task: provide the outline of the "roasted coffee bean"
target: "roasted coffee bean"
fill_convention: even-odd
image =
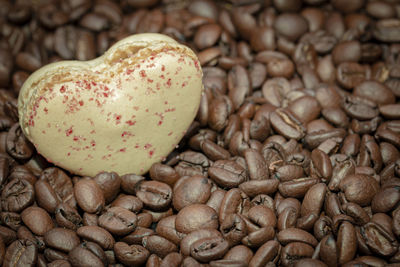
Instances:
[[[55,167],[51,167],[46,169],[41,173],[40,180],[46,181],[52,188],[62,201],[67,203],[72,206],[76,206],[76,202],[74,194],[74,188],[71,179],[67,175],[67,174],[60,169]]]
[[[96,175],[93,179],[100,187],[103,192],[104,197],[106,203],[110,203],[116,197],[119,192],[121,181],[121,180],[117,173],[113,172],[109,173],[105,172],[100,172],[100,173]]]
[[[99,225],[107,230],[111,233],[117,235],[125,235],[131,232],[135,229],[137,222],[137,216],[132,212],[124,208],[116,206],[117,207],[112,207],[108,209],[99,217],[98,221]]]
[[[111,203],[111,207],[121,207],[126,209],[136,214],[141,211],[143,207],[143,203],[136,197],[131,195],[120,195],[118,198]]]
[[[378,105],[393,104],[395,103],[395,97],[391,90],[384,85],[376,81],[365,81],[360,84],[354,88],[353,93],[354,95],[369,99],[370,100],[374,102]]]
[[[83,178],[78,181],[74,186],[74,192],[78,205],[85,211],[91,213],[98,213],[102,210],[105,205],[105,201],[104,194],[100,187],[94,180],[87,178]]]
[[[281,134],[287,138],[292,138],[298,140],[304,137],[305,133],[305,128],[301,122],[293,115],[288,111],[284,109],[278,109],[273,112],[272,112],[270,116],[270,120],[271,124],[275,131],[276,131],[280,134]]]
[[[347,96],[344,101],[343,106],[344,109],[347,114],[353,118],[361,120],[373,119],[374,117],[378,116],[379,112],[379,111],[375,103],[367,99],[361,97],[355,96]]]
[[[129,245],[123,242],[117,242],[114,246],[114,250],[116,258],[124,264],[129,265],[140,265],[144,264],[150,255],[150,252],[142,246],[140,245]]]
[[[1,198],[1,205],[3,210],[13,212],[19,212],[23,210],[34,202],[34,189],[31,183],[25,179],[17,178],[13,178],[9,183],[5,185],[2,191]]]
[[[18,160],[25,160],[30,158],[33,154],[33,146],[23,134],[19,124],[14,124],[10,129],[7,135],[6,144],[7,152],[13,157]]]
[[[224,188],[231,188],[236,187],[248,179],[247,177],[246,170],[236,162],[229,160],[220,160],[215,162],[213,166],[209,168],[208,173],[210,177],[213,181],[219,185]]]
[[[121,189],[125,192],[130,194],[134,194],[135,190],[135,187],[136,183],[141,182],[139,181],[146,179],[142,176],[140,176],[133,174],[127,174],[122,176],[121,177]]]
[[[170,241],[164,238],[157,235],[150,235],[152,236],[147,236],[142,239],[142,243],[145,248],[148,249],[150,253],[152,253],[156,254],[160,257],[163,258],[170,253],[179,251],[176,245]]]
[[[35,266],[36,264],[38,252],[35,244],[28,240],[16,240],[8,247],[4,256],[3,266],[16,266],[20,265],[29,266]]]
[[[381,41],[388,42],[398,42],[399,38],[397,37],[398,31],[398,27],[400,23],[398,19],[392,18],[394,19],[383,19],[378,21],[375,25],[373,32],[373,36],[377,39]]]
[[[59,205],[61,201],[60,197],[56,193],[50,185],[49,183],[44,180],[38,180],[35,184],[35,190],[36,200],[40,206],[47,210],[49,212],[54,213],[57,206],[58,205]]]
[[[223,255],[229,250],[229,245],[227,241],[220,237],[215,237],[213,238],[205,238],[198,240],[191,245],[191,256],[197,260],[201,262],[207,262],[218,259],[223,257]]]
[[[44,236],[44,240],[47,246],[67,253],[71,251],[75,246],[79,245],[80,241],[80,240],[78,236],[74,231],[67,229],[56,227],[46,232]]]
[[[197,229],[204,228],[211,228],[218,229],[218,217],[215,210],[208,206],[203,204],[193,204],[185,207],[178,212],[176,219],[175,225],[177,231],[184,233],[189,233]]]
[[[104,252],[98,244],[91,242],[85,242],[77,246],[69,252],[68,259],[72,266],[107,266],[107,261],[106,256]]]
[[[340,183],[339,188],[344,192],[345,196],[348,201],[354,202],[362,206],[369,205],[371,202],[374,196],[379,190],[379,186],[377,182],[372,177],[368,175],[358,174],[352,174],[354,175],[349,175],[344,178]]]
[[[373,222],[365,224],[361,229],[361,234],[365,241],[369,249],[375,253],[382,256],[389,256],[393,255],[396,251],[398,247],[398,243],[394,236],[380,225]],[[377,240],[381,240],[378,243]]]
[[[277,17],[277,18],[274,25],[276,32],[291,41],[295,41],[296,40],[305,33],[308,29],[308,24],[306,19],[301,16],[297,14],[291,13],[284,13]]]
[[[77,229],[77,235],[83,239],[86,240],[94,242],[100,245],[104,250],[111,249],[113,248],[115,241],[112,235],[106,230],[105,229],[98,226],[82,226]]]
[[[34,234],[42,236],[50,230],[54,228],[54,224],[49,214],[44,209],[37,207],[27,207],[21,214],[21,218],[24,223]]]
[[[347,89],[351,89],[362,83],[364,81],[369,79],[371,74],[370,75],[370,70],[368,66],[361,65],[357,63],[353,62],[344,62],[339,64],[336,70],[336,78],[339,84],[345,88]]]
[[[56,207],[55,212],[55,217],[57,224],[61,226],[72,230],[76,230],[82,223],[82,218],[76,209],[65,203],[61,203]]]
[[[160,210],[165,209],[169,205],[172,200],[172,189],[166,184],[161,182],[153,181],[143,181],[136,184],[136,188],[135,189],[137,197],[142,201],[145,206],[155,210]]]
[[[281,255],[281,261],[284,266],[287,266],[295,264],[298,261],[303,258],[309,258],[313,255],[314,250],[311,246],[305,243],[299,242],[292,242],[282,248]]]
[[[173,205],[175,209],[179,211],[186,206],[193,204],[205,204],[211,195],[212,185],[212,181],[202,176],[196,176],[198,175],[187,178],[174,188],[173,193]],[[190,195],[188,188],[194,189],[190,191]]]

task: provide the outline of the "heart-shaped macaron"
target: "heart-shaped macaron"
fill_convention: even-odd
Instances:
[[[102,171],[114,171],[121,175],[129,173],[143,174],[156,162],[160,161],[174,149],[195,117],[200,101],[202,90],[202,72],[196,55],[187,47],[166,36],[159,34],[138,34],[126,38],[116,43],[102,56],[93,60],[84,62],[74,61],[65,61],[49,64],[33,73],[26,81],[21,89],[18,101],[20,124],[24,133],[42,155],[55,164],[66,169],[75,174],[93,176]]]

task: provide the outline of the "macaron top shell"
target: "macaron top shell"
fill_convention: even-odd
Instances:
[[[49,64],[38,70],[29,77],[21,89],[18,104],[21,128],[26,136],[35,146],[38,152],[55,164],[66,169],[75,174],[93,176],[102,171],[114,171],[121,175],[128,173],[144,174],[154,162],[160,161],[172,151],[180,140],[196,115],[202,91],[202,72],[196,55],[188,48],[162,34],[139,34],[124,39],[116,43],[102,56],[93,60],[84,62],[74,61],[66,61]]]

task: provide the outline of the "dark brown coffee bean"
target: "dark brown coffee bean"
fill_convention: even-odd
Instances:
[[[24,223],[34,234],[42,236],[50,230],[54,228],[54,224],[49,214],[44,209],[37,207],[27,207],[21,214],[21,218]]]
[[[145,179],[143,176],[139,176],[134,174],[126,174],[122,176],[121,177],[121,189],[125,192],[130,194],[134,194],[135,192],[135,184]]]
[[[73,230],[75,230],[82,225],[82,218],[76,209],[65,203],[62,203],[57,206],[55,210],[55,217],[56,221],[59,226]]]
[[[249,266],[255,267],[259,267],[264,266],[269,262],[274,262],[279,255],[280,250],[281,246],[278,242],[274,240],[270,240],[257,249],[256,254],[255,252],[254,256],[249,263]]]
[[[169,206],[172,200],[172,189],[166,184],[161,182],[155,181],[143,181],[136,184],[136,188],[135,189],[137,197],[142,201],[145,206],[155,210],[160,210],[164,209]]]
[[[346,96],[343,103],[343,108],[346,113],[351,117],[356,119],[363,120],[373,119],[374,117],[378,116],[379,112],[379,111],[375,103],[367,99],[361,97],[355,96]]]
[[[274,50],[276,46],[275,36],[275,32],[273,28],[266,26],[262,26],[264,27],[258,27],[254,29],[253,30],[251,34],[250,40],[251,48],[257,52],[258,52],[266,50]]]
[[[400,24],[400,20],[398,19],[392,18],[394,19],[382,19],[380,20],[376,23],[372,33],[375,38],[381,41],[386,42],[397,42],[399,41],[398,32],[398,27]]]
[[[306,231],[311,231],[315,223],[318,219],[318,214],[314,213],[310,213],[306,215],[299,218],[298,219],[296,225],[296,227],[302,229]]]
[[[289,266],[294,264],[298,261],[303,258],[309,258],[313,255],[314,250],[311,246],[305,243],[299,242],[292,242],[282,248],[281,255],[281,261],[284,266]]]
[[[157,234],[169,240],[178,245],[180,242],[186,235],[177,231],[175,227],[176,215],[172,215],[174,216],[169,216],[162,219],[158,222],[156,229]]]
[[[210,127],[218,132],[225,128],[227,124],[227,119],[233,110],[233,105],[231,101],[228,97],[224,97],[222,96],[216,98],[211,102],[208,121]]]
[[[10,129],[7,135],[6,143],[7,145],[7,152],[13,157],[18,160],[25,160],[30,158],[33,154],[33,146],[24,135],[19,125],[20,124],[14,124]]]
[[[373,81],[369,80],[371,81],[365,81],[360,84],[354,88],[353,93],[354,95],[362,97],[370,100],[374,102],[378,105],[393,104],[395,103],[395,97],[391,90],[387,87],[379,82]]]
[[[400,199],[399,200],[400,195],[399,194],[400,192],[398,187],[386,187],[388,188],[383,188],[377,192],[377,193],[373,198],[371,203],[371,207],[373,212],[388,212],[394,208],[399,201]]]
[[[48,248],[46,248],[43,254],[46,260],[50,262],[57,260],[68,260],[68,254],[65,253],[54,249]]]
[[[290,91],[291,90],[290,85],[287,79],[281,77],[278,77],[267,80],[262,87],[262,91],[264,98],[268,100],[268,102],[274,106],[278,107],[282,106],[286,96]]]
[[[147,236],[142,239],[142,243],[145,248],[148,249],[150,253],[152,253],[156,254],[160,257],[163,258],[170,253],[179,251],[176,245],[168,240],[160,236],[156,235],[150,235],[152,236]]]
[[[5,245],[9,245],[10,244],[17,239],[17,235],[15,231],[7,227],[0,225],[0,236],[3,241]]]
[[[279,34],[291,41],[295,41],[296,40],[305,33],[308,29],[308,24],[306,19],[299,15],[294,13],[284,13],[277,17],[277,18],[275,22],[274,27],[278,34]]]
[[[111,233],[117,235],[125,235],[131,232],[135,229],[137,222],[137,216],[132,212],[126,209],[121,207],[116,206],[110,208],[99,217],[98,221],[99,225],[107,230]]]
[[[50,263],[46,265],[45,261],[44,264],[45,265],[39,265],[39,261],[40,259],[38,256],[38,261],[37,266],[42,266],[57,267],[57,266],[64,267],[71,267],[71,264],[66,260],[55,260]]]
[[[283,230],[278,233],[277,236],[278,241],[283,245],[285,245],[291,242],[303,242],[308,244],[314,247],[318,244],[318,241],[312,235],[305,231],[300,229],[294,228],[289,228],[284,230]]]
[[[214,237],[222,237],[221,232],[217,231],[219,230],[208,228],[204,228],[206,229],[200,229],[193,231],[188,234],[181,240],[180,245],[181,253],[183,253],[183,255],[188,256],[190,255],[190,250],[193,243],[203,238]]]
[[[340,226],[337,238],[338,263],[341,264],[345,263],[353,259],[356,253],[357,248],[357,244],[356,233],[354,227],[351,223],[344,221]]]
[[[290,207],[287,207],[280,213],[278,218],[277,225],[278,230],[281,231],[290,228],[294,228],[296,225],[297,220],[299,216],[299,212],[294,208]]]
[[[361,65],[357,63],[353,62],[344,62],[339,64],[336,70],[336,78],[339,84],[345,88],[347,89],[351,89],[355,87],[364,81],[369,79],[370,77],[370,70],[369,66]]]
[[[365,241],[369,249],[378,255],[385,256],[390,256],[394,254],[397,250],[398,244],[396,240],[392,234],[388,232],[380,225],[372,222],[365,224],[361,229],[361,234]]]
[[[105,229],[98,226],[83,226],[79,228],[78,227],[77,234],[78,236],[85,240],[91,241],[96,243],[100,245],[104,250],[111,249],[113,248],[115,241],[112,235],[106,230]]]
[[[318,179],[314,178],[298,178],[300,179],[295,179],[291,181],[280,183],[278,187],[279,191],[283,196],[288,197],[303,197],[310,188],[314,185],[318,183]]]
[[[143,204],[141,200],[136,197],[131,195],[119,195],[119,197],[111,203],[111,207],[121,207],[126,209],[136,214],[140,212],[143,207]]]
[[[97,226],[98,224],[98,216],[95,214],[93,214],[85,212],[84,213],[82,217],[83,225],[88,226]]]
[[[93,179],[100,187],[103,192],[104,197],[106,203],[110,203],[116,197],[119,192],[120,188],[121,180],[117,173],[113,172],[100,172],[100,173],[96,175]]]
[[[106,29],[110,27],[110,21],[103,15],[96,13],[88,13],[80,20],[80,24],[81,26],[90,30],[99,32]]]
[[[160,265],[162,267],[172,266],[176,266],[176,267],[180,266],[180,265],[183,260],[183,256],[180,254],[176,252],[171,252],[173,253],[168,254],[162,261]]]
[[[166,183],[171,186],[179,179],[179,176],[173,168],[167,165],[166,165],[159,163],[154,163],[150,169],[150,177],[154,180]]]
[[[16,231],[18,230],[22,223],[22,220],[20,214],[12,212],[1,212],[0,215],[0,219],[4,225]]]
[[[55,167],[51,167],[44,170],[41,175],[39,179],[45,181],[52,187],[54,191],[59,197],[62,201],[67,203],[74,207],[76,203],[73,186],[71,179],[60,169]]]
[[[332,165],[328,155],[326,153],[319,149],[314,149],[311,154],[311,158],[310,173],[312,177],[318,177],[322,179],[324,181],[328,181],[331,179],[332,173]]]
[[[60,228],[53,228],[45,233],[44,238],[46,245],[52,248],[63,251],[64,252],[68,252],[70,251],[81,242],[77,234],[73,231],[68,229]]]
[[[74,192],[78,205],[85,211],[91,213],[100,213],[103,208],[105,204],[105,200],[103,192],[98,184],[93,180],[89,178],[81,178],[74,186]]]
[[[68,14],[65,12],[56,7],[56,6],[49,3],[49,4],[44,5],[39,9],[38,10],[38,18],[41,23],[47,27],[51,29],[53,29],[62,25],[68,22],[69,18]]]
[[[323,204],[327,189],[326,185],[323,183],[319,183],[314,185],[309,189],[305,195],[301,206],[301,210],[300,214],[301,216],[305,216],[310,213],[314,213],[319,214]]]
[[[305,96],[303,97],[297,98],[295,101],[291,102],[289,106],[289,110],[298,118],[304,123],[307,123],[319,117],[320,111],[321,110],[320,106],[315,98],[310,96]]]
[[[116,258],[124,264],[129,265],[140,265],[144,264],[150,255],[150,253],[147,249],[140,245],[129,245],[123,242],[117,242],[114,246],[114,250]]]
[[[69,252],[68,259],[72,266],[107,266],[107,261],[106,256],[104,252],[98,244],[91,242],[85,242],[77,246]]]
[[[186,206],[193,204],[205,204],[210,197],[211,193],[212,185],[212,181],[202,176],[197,176],[197,175],[189,178],[179,184],[179,186],[176,186],[173,191],[173,205],[175,209],[179,211]]]
[[[244,193],[250,197],[254,197],[260,194],[271,194],[277,191],[279,183],[280,182],[276,179],[268,179],[264,180],[251,180],[240,184],[239,187]]]
[[[201,50],[206,49],[204,48],[212,47],[218,40],[221,34],[221,27],[217,24],[206,24],[201,26],[197,29],[197,30],[193,40],[197,47]]]
[[[245,97],[251,93],[251,86],[249,77],[246,69],[240,65],[236,65],[229,71],[227,79],[229,92],[228,95],[232,102],[233,108],[236,110],[243,104]]]
[[[275,131],[287,138],[292,138],[298,140],[305,136],[305,128],[301,122],[293,115],[288,111],[284,109],[278,109],[273,112],[272,112],[270,116],[270,120],[271,124]]]
[[[220,146],[209,140],[206,140],[201,143],[201,149],[206,156],[208,156],[209,159],[214,161],[221,160],[225,160],[229,159],[231,155],[230,155],[229,151]]]
[[[209,228],[218,229],[218,217],[215,210],[208,206],[203,204],[193,204],[183,208],[183,209],[179,211],[177,215],[175,224],[176,226],[176,230],[183,233],[189,233],[195,230],[202,228]]]
[[[54,213],[57,206],[58,205],[59,205],[61,201],[60,197],[56,193],[47,181],[43,180],[38,180],[35,184],[35,189],[36,201],[37,201],[39,206],[40,206],[50,213]]]
[[[238,7],[239,8],[235,8],[232,12],[232,18],[233,22],[235,25],[237,30],[240,34],[242,36],[246,39],[248,40],[249,39],[251,35],[251,31],[256,27],[256,20],[252,15],[251,13]]]
[[[360,42],[356,41],[343,41],[345,42],[338,43],[335,47],[332,52],[332,59],[335,64],[338,65],[343,62],[357,62],[360,60],[361,56],[361,47]]]
[[[209,168],[208,173],[210,177],[214,182],[223,187],[227,188],[231,188],[236,187],[243,182],[247,180],[246,170],[241,166],[235,162],[230,160],[220,160],[215,162],[213,166]]]
[[[380,112],[385,118],[390,119],[398,119],[400,118],[399,111],[398,111],[400,107],[399,104],[390,104],[386,105],[383,105],[379,107]]]
[[[352,174],[354,175],[349,175],[344,178],[340,183],[340,188],[344,193],[348,201],[354,202],[362,206],[369,205],[371,202],[374,196],[378,191],[379,187],[378,183],[371,176],[360,174]]]
[[[1,198],[1,205],[3,210],[13,212],[19,212],[31,205],[34,201],[34,189],[31,183],[24,179],[16,178],[11,180],[8,184],[6,184],[2,191]]]
[[[190,253],[192,257],[201,262],[207,262],[218,259],[223,257],[224,254],[228,251],[229,247],[228,242],[224,239],[220,237],[215,237],[211,238],[205,238],[198,240],[191,245]]]
[[[3,265],[1,265],[7,267],[16,266],[35,266],[36,264],[38,252],[35,244],[28,240],[16,240],[8,247],[4,256]]]

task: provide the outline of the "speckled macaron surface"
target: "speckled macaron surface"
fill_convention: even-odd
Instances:
[[[102,171],[114,171],[121,175],[128,173],[144,174],[156,162],[161,161],[176,146],[195,117],[200,101],[202,90],[202,73],[199,61],[193,51],[170,38],[160,34],[138,34],[126,38],[116,43],[102,56],[90,61],[63,61],[47,65],[32,74],[21,88],[18,103],[20,122],[23,132],[41,154],[55,164],[66,169],[75,174],[93,176]]]

